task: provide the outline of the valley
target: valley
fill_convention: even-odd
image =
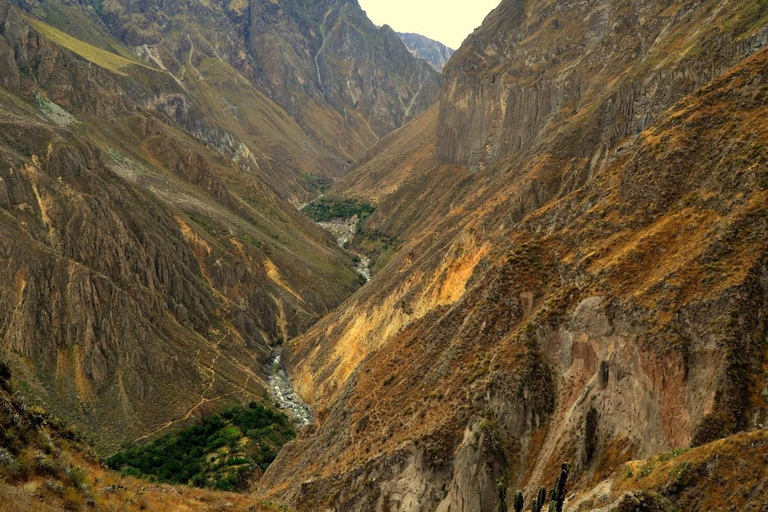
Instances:
[[[75,0],[0,0],[0,504],[10,510],[247,510],[253,512],[497,512],[535,501],[546,510],[621,512],[763,510],[767,504],[768,400],[768,4],[760,0],[502,0],[455,52],[434,40],[373,24],[356,0]]]

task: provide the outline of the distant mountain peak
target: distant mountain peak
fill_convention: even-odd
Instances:
[[[443,67],[445,66],[455,52],[456,51],[440,42],[416,33],[398,33],[398,35],[412,54],[417,57],[424,60],[432,66],[436,70],[442,72]]]

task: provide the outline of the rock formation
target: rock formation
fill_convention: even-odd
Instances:
[[[529,2],[504,1],[445,68],[441,105],[384,140],[330,192],[379,204],[364,229],[400,239],[400,249],[368,285],[292,344],[286,356],[300,392],[319,411],[317,427],[285,450],[263,480],[262,491],[306,510],[331,502],[336,510],[496,511],[497,482],[530,495],[553,480],[563,459],[573,462],[572,488],[579,493],[615,472],[625,461],[701,444],[766,423],[765,324],[766,306],[764,229],[765,104],[767,59],[764,11],[756,3],[591,1]],[[687,503],[685,510],[706,510],[707,496]]]
[[[399,37],[401,38],[413,55],[426,61],[436,70],[441,71],[453,55],[455,50],[446,46],[438,41],[433,40],[419,34],[411,33],[398,33]]]

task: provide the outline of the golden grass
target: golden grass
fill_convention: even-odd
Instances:
[[[734,506],[741,510],[763,497],[750,495],[745,491],[758,485],[766,476],[765,458],[768,454],[768,428],[752,432],[737,434],[691,450],[665,453],[646,460],[628,462],[615,476],[614,490],[617,494],[629,491],[659,491],[667,489],[666,493],[678,494],[687,498],[694,497],[695,505],[685,510],[726,510]],[[677,489],[674,493],[670,490],[677,482]],[[709,477],[704,476],[709,472],[713,474]]]
[[[142,66],[148,69],[153,69],[153,68],[102,49],[80,40],[40,20],[28,15],[23,15],[26,21],[37,31],[52,42],[105,69],[113,73],[123,76],[129,76],[124,70],[132,65]]]

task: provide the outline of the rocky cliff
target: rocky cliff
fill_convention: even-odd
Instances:
[[[704,85],[765,42],[765,31],[759,31],[763,4],[748,1],[737,9],[718,2],[665,2],[651,0],[639,2],[570,2],[504,1],[477,31],[471,35],[445,71],[445,86],[441,104],[438,155],[439,161],[483,169],[513,152],[525,153],[551,135],[553,130],[574,117],[593,117],[596,143],[602,148],[611,147],[623,138],[640,132],[682,96]]]
[[[299,391],[318,409],[318,424],[285,450],[263,480],[262,491],[308,510],[497,511],[497,482],[532,493],[541,485],[551,485],[564,459],[573,462],[570,504],[630,460],[697,445],[743,430],[766,425],[766,344],[765,147],[766,10],[760,2],[566,2],[505,1],[448,64],[439,112],[430,112],[384,140],[332,193],[376,200],[380,207],[363,228],[401,238],[399,250],[369,284],[291,345],[288,357]],[[708,510],[710,497],[691,494],[669,506],[674,510]],[[744,503],[760,505],[759,494],[750,494]],[[734,478],[725,468],[718,478]]]
[[[433,40],[419,34],[411,33],[397,33],[413,55],[426,61],[436,70],[441,71],[453,55],[455,50],[446,46],[438,41]]]
[[[412,56],[394,31],[388,25],[378,28],[368,19],[356,0],[327,0],[315,1],[289,0],[284,2],[254,1],[250,2],[249,48],[258,66],[259,82],[277,102],[302,119],[307,115],[305,103],[310,98],[321,103],[328,102],[341,117],[357,131],[364,129],[362,136],[368,142],[374,141],[413,118],[435,102],[439,96],[440,75],[423,61]]]
[[[188,60],[176,75],[164,68],[162,58],[150,65],[133,54],[107,31],[87,5],[51,2],[26,6],[30,13],[6,2],[0,3],[0,161],[1,260],[0,339],[28,398],[81,426],[103,449],[171,426],[228,403],[263,396],[271,344],[295,336],[359,286],[350,257],[340,251],[333,240],[285,200],[308,193],[307,180],[322,173],[318,166],[333,159],[294,120],[223,61],[202,58],[188,47]],[[77,37],[62,30],[71,24]]]

